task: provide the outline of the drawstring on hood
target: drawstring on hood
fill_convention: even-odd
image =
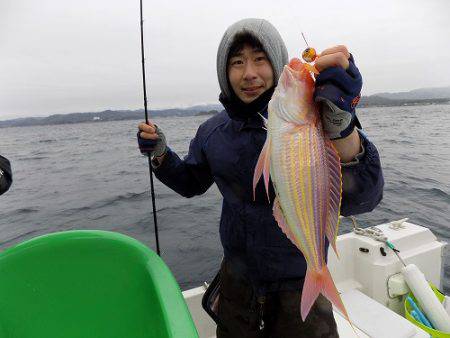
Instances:
[[[274,87],[268,90],[250,104],[246,104],[239,99],[235,94],[228,81],[227,67],[230,49],[237,34],[248,33],[257,39],[261,44],[273,68],[275,86],[282,72],[284,65],[288,63],[288,55],[286,47],[279,33],[271,23],[263,19],[248,18],[239,21],[230,26],[225,32],[219,45],[217,56],[217,72],[219,84],[221,91],[219,99],[226,109],[231,119],[245,120],[258,112],[265,110],[274,91]]]

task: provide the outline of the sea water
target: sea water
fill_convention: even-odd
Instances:
[[[0,197],[0,248],[5,248],[27,239],[51,232],[74,229],[96,229],[116,231],[134,237],[155,250],[155,241],[147,158],[141,155],[136,144],[137,120],[122,121],[11,128],[0,129],[0,154],[10,159],[14,174],[14,182],[10,190]],[[408,217],[411,222],[429,227],[440,240],[450,241],[450,105],[422,106],[359,109],[358,115],[366,133],[376,145],[380,153],[385,180],[384,199],[373,212],[356,216],[363,227]],[[182,289],[194,287],[211,280],[218,269],[222,254],[218,233],[221,205],[221,196],[216,186],[212,186],[204,195],[187,199],[178,195],[155,179],[156,201],[160,243],[163,258],[174,274]],[[194,136],[197,129],[209,116],[159,118],[155,121],[165,133],[169,145],[181,158],[187,154],[190,139]],[[444,290],[450,294],[450,250],[446,250],[444,258]],[[351,222],[343,220],[339,233],[348,232],[351,228]]]

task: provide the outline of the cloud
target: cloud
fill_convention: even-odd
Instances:
[[[218,89],[215,65],[217,47],[224,30],[232,23],[244,17],[265,17],[276,26],[285,40],[291,56],[299,55],[305,46],[299,32],[305,33],[311,45],[320,50],[339,43],[347,44],[354,54],[365,80],[364,93],[408,90],[420,87],[449,85],[449,80],[441,74],[450,74],[450,46],[447,41],[450,33],[447,23],[448,5],[446,1],[339,1],[303,2],[286,0],[272,1],[230,1],[226,2],[198,1],[164,3],[144,0],[146,60],[150,106],[157,108],[181,106],[203,102],[217,102]],[[0,57],[0,110],[1,118],[108,109],[136,109],[142,107],[142,93],[138,2],[108,1],[84,1],[71,2],[51,0],[6,0],[0,4],[0,43],[2,50]]]

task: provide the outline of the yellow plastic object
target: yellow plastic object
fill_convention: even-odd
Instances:
[[[0,338],[148,338],[199,337],[179,287],[169,269],[155,253],[136,240],[118,233],[102,231],[71,231],[51,234],[32,239],[0,253]]]
[[[304,61],[309,62],[314,62],[317,57],[317,53],[315,49],[311,47],[307,47],[302,53],[302,57]]]
[[[411,306],[405,297],[405,304],[404,302],[405,310],[405,315],[408,320],[423,330],[431,335],[431,337],[436,338],[450,338],[450,333],[443,332],[436,330],[430,328],[420,323],[413,318],[410,313],[412,309],[411,310]],[[434,285],[430,283],[430,285],[436,295],[442,303],[445,297]],[[417,300],[411,292],[409,294],[416,304],[418,304]]]

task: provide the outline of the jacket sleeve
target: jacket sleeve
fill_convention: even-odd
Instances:
[[[196,195],[200,195],[207,191],[214,181],[207,160],[203,151],[203,141],[205,136],[202,132],[202,125],[197,132],[196,136],[191,140],[188,154],[182,161],[175,152],[168,148],[165,158],[161,165],[154,169],[155,175],[161,182],[179,194],[185,197],[192,197]]]
[[[8,190],[12,183],[12,173],[10,163],[6,158],[0,155],[0,195],[4,193]]]
[[[341,215],[346,216],[364,213],[372,211],[379,203],[382,199],[383,195],[384,180],[379,155],[375,145],[368,140],[361,132],[360,135],[362,141],[363,151],[362,155],[356,157],[355,161],[347,165],[342,165],[342,181],[343,179],[342,190]]]

